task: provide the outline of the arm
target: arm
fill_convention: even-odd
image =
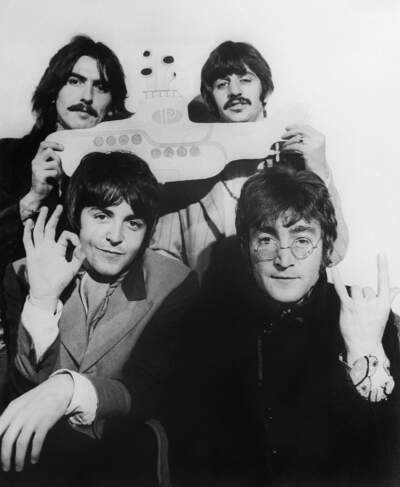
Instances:
[[[332,202],[334,206],[337,222],[337,237],[331,257],[332,264],[338,264],[344,257],[347,250],[349,237],[348,230],[342,211],[340,197],[334,184],[329,166],[326,160],[325,141],[324,135],[307,125],[292,125],[287,127],[285,132],[282,137],[282,152],[289,154],[299,154],[303,157],[306,169],[315,172],[325,182],[331,197]]]
[[[170,293],[146,327],[124,368],[122,381],[109,378],[90,375],[84,376],[86,387],[95,391],[98,405],[86,401],[86,408],[94,408],[95,420],[93,425],[89,425],[96,434],[102,430],[102,419],[130,414],[130,419],[136,422],[157,415],[161,408],[161,399],[174,363],[175,355],[180,343],[181,329],[185,318],[192,305],[197,289],[197,280],[195,274],[191,273],[184,282]],[[37,463],[47,433],[66,413],[87,415],[88,411],[82,411],[82,397],[86,394],[85,390],[79,392],[74,378],[68,373],[55,375],[16,399],[9,405],[0,418],[0,436],[2,436],[2,448],[1,455],[3,470],[9,470],[11,466],[12,450],[16,447],[15,466],[16,470],[22,470],[29,443],[33,439],[31,454],[31,463]],[[75,411],[68,411],[73,402]],[[80,398],[75,396],[81,394]]]
[[[22,139],[3,139],[0,144],[0,239],[1,261],[5,263],[10,262],[22,255],[22,246],[16,245],[21,241],[23,221],[36,214],[55,187],[60,187],[62,173],[60,157],[58,152],[64,150],[61,144],[50,142],[42,142],[39,147],[35,137],[29,136]]]
[[[55,237],[55,230],[63,207],[58,206],[49,219],[46,225],[47,208],[43,207],[40,211],[35,227],[31,220],[26,221],[23,240],[26,252],[26,276],[22,276],[27,279],[29,296],[21,316],[21,322],[19,326],[15,363],[17,371],[14,375],[16,386],[18,382],[18,373],[28,381],[40,382],[47,378],[52,370],[58,355],[58,320],[61,314],[61,308],[59,304],[59,298],[64,290],[76,275],[85,257],[80,250],[80,243],[77,235],[64,231],[56,242]],[[12,304],[12,290],[7,299],[10,304],[8,314],[15,330],[17,312]],[[71,261],[66,261],[66,249],[69,242],[76,247]],[[18,290],[14,279],[14,285],[10,289]],[[22,387],[26,387],[22,379]]]
[[[349,370],[349,376],[360,395],[373,402],[377,402],[387,398],[393,390],[394,382],[389,370],[390,364],[383,347],[382,341],[386,325],[389,319],[390,307],[395,296],[400,292],[399,288],[389,289],[389,277],[386,259],[381,254],[378,258],[378,289],[377,293],[371,288],[361,288],[357,286],[351,286],[350,297],[343,283],[339,272],[336,268],[332,269],[332,275],[335,288],[341,302],[340,317],[340,330],[344,341],[346,354],[346,364]]]

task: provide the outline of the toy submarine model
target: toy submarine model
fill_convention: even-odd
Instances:
[[[222,123],[197,123],[189,120],[187,108],[188,102],[178,91],[170,88],[171,79],[165,89],[149,89],[144,91],[136,112],[132,117],[123,120],[103,122],[90,129],[63,130],[52,133],[45,139],[62,143],[65,148],[60,154],[64,172],[70,177],[83,157],[90,152],[129,151],[137,155],[147,162],[157,179],[161,182],[204,179],[214,176],[221,172],[228,163],[245,159],[261,159],[275,155],[277,151],[271,148],[280,138],[286,126],[294,121],[283,114],[256,122]],[[150,68],[140,71],[144,77]],[[174,71],[173,78],[177,75]]]

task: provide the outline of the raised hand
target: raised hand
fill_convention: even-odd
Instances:
[[[293,124],[285,128],[286,132],[281,137],[283,141],[281,149],[284,152],[295,152],[301,154],[304,158],[306,169],[313,171],[324,180],[327,180],[329,176],[329,169],[326,161],[325,146],[325,136],[309,125],[297,125]]]
[[[15,449],[15,470],[20,472],[23,468],[28,447],[31,443],[31,463],[38,463],[44,441],[48,432],[58,420],[62,418],[67,410],[73,394],[73,379],[67,374],[59,374],[47,380],[11,402],[0,417],[1,455],[2,470],[7,471],[11,468],[13,450]]]
[[[45,225],[48,210],[45,206],[41,209],[35,225],[31,219],[26,221],[24,230],[23,239],[27,261],[28,278],[30,289],[30,299],[32,303],[51,312],[55,311],[58,299],[63,291],[75,276],[79,270],[84,259],[78,236],[72,232],[64,231],[56,242],[55,237],[56,227],[62,212],[62,206],[58,205]],[[66,253],[69,241],[75,248],[71,260],[67,262]]]
[[[354,285],[350,289],[351,297],[348,293],[337,268],[333,266],[331,273],[336,291],[341,301],[340,320],[340,329],[345,343],[347,354],[347,362],[351,365],[354,361],[363,356],[383,352],[381,341],[388,318],[392,302],[395,296],[400,292],[399,288],[390,289],[387,260],[385,256],[378,255],[378,282],[377,293],[370,287],[362,288]]]
[[[355,286],[351,286],[351,298],[348,293],[337,268],[332,268],[331,273],[336,291],[341,301],[340,320],[340,328],[345,344],[347,355],[347,364],[349,376],[360,395],[372,402],[378,402],[387,398],[394,388],[394,382],[390,372],[390,363],[385,354],[382,344],[382,338],[388,318],[392,301],[396,295],[400,292],[399,288],[390,289],[389,282],[388,266],[386,257],[378,255],[378,290],[376,294],[372,288]]]
[[[36,154],[32,162],[32,175],[30,191],[21,199],[20,207],[22,221],[31,213],[39,209],[43,201],[55,186],[59,185],[63,173],[61,163],[59,152],[64,149],[63,145],[52,141],[42,141]]]

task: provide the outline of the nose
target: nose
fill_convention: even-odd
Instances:
[[[106,235],[106,239],[111,245],[115,246],[119,244],[123,241],[123,227],[122,223],[117,222],[113,222],[109,228],[107,233]]]
[[[93,87],[92,83],[85,82],[83,87],[81,95],[81,100],[88,104],[91,104],[93,101]]]
[[[294,265],[294,260],[295,258],[292,253],[289,247],[280,247],[278,251],[278,253],[274,260],[274,264],[277,269],[282,270],[286,269]]]
[[[242,88],[239,80],[235,78],[231,78],[229,85],[230,93],[232,95],[241,95],[242,93]]]

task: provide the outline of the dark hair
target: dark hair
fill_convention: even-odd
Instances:
[[[141,250],[145,249],[149,242],[158,219],[160,202],[160,188],[156,179],[146,162],[132,153],[115,151],[107,153],[93,152],[86,155],[72,176],[68,187],[67,198],[68,217],[71,225],[75,231],[79,231],[81,211],[86,207],[95,207],[104,208],[119,204],[124,200],[130,205],[136,217],[144,220],[147,226],[146,234]]]
[[[218,109],[213,94],[213,84],[217,79],[225,77],[234,73],[238,75],[244,75],[246,72],[245,64],[257,75],[261,82],[262,90],[260,96],[260,100],[265,107],[265,99],[268,94],[272,93],[274,87],[270,68],[268,64],[256,48],[249,44],[242,42],[225,41],[212,51],[202,69],[201,74],[201,85],[200,89],[204,100],[213,114],[219,117]]]
[[[48,134],[56,129],[57,115],[54,102],[60,90],[65,84],[74,66],[81,56],[89,56],[97,61],[98,67],[102,82],[109,86],[111,95],[110,114],[106,114],[105,120],[115,120],[127,118],[132,114],[125,108],[125,100],[127,96],[127,91],[123,69],[115,53],[103,43],[94,41],[88,36],[81,35],[75,37],[66,45],[61,48],[51,59],[32,97],[32,109],[36,117],[34,131],[40,131]]]
[[[320,224],[322,234],[323,248],[322,269],[331,263],[330,256],[333,249],[333,245],[337,237],[337,222],[334,208],[327,189],[321,178],[311,171],[297,171],[288,168],[277,167],[269,169],[264,169],[247,180],[242,189],[237,208],[236,219],[237,234],[243,250],[248,253],[250,228],[261,229],[267,226],[274,226],[278,218],[285,215],[284,226],[289,227],[301,219],[308,221],[314,220]]]

